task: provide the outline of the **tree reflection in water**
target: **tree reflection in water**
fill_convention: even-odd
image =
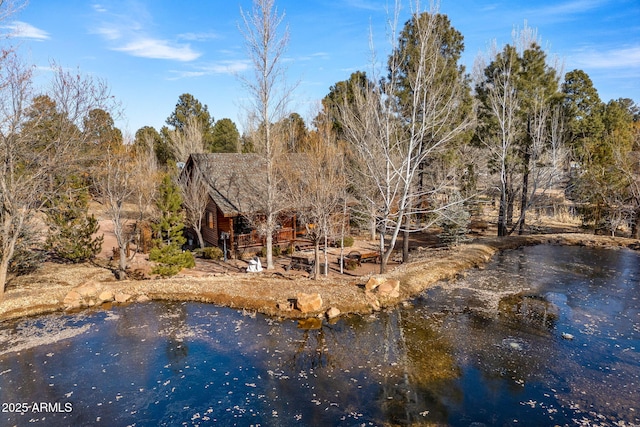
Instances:
[[[469,425],[473,423],[533,425],[574,424],[639,424],[636,392],[640,387],[640,266],[638,254],[627,251],[590,250],[585,248],[534,247],[502,254],[483,271],[472,272],[460,281],[440,284],[415,300],[411,306],[364,316],[345,316],[333,324],[322,321],[300,322],[269,318],[198,303],[146,303],[67,316],[53,315],[7,323],[0,327],[0,344],[6,348],[13,346],[20,352],[0,352],[0,394],[4,400],[73,402],[72,414],[0,414],[0,425],[38,424],[52,426],[97,424],[97,418],[115,425],[204,425],[214,423],[226,425]],[[561,333],[571,333],[576,339],[564,340]]]

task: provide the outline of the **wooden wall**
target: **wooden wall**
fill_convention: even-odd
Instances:
[[[218,233],[217,218],[217,212],[218,210],[216,205],[210,198],[205,211],[205,215],[202,228],[202,234],[206,245],[217,246],[219,237]]]

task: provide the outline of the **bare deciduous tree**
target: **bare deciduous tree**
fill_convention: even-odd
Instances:
[[[499,186],[500,198],[498,221],[498,236],[507,236],[507,206],[511,184],[509,180],[511,176],[509,169],[513,167],[514,157],[513,152],[517,134],[517,117],[519,105],[516,88],[517,57],[514,49],[507,49],[499,53],[494,43],[490,52],[491,66],[482,57],[478,58],[475,67],[477,80],[476,89],[483,105],[480,111],[480,116],[483,121],[485,129],[479,132],[484,144],[491,152],[494,162],[494,167],[498,169],[500,182]]]
[[[395,53],[391,56],[388,64],[389,76],[382,84],[368,84],[364,90],[354,90],[355,101],[344,103],[341,114],[345,135],[354,150],[361,175],[374,184],[377,191],[369,202],[376,206],[380,240],[381,262],[381,272],[385,271],[399,234],[402,230],[408,215],[430,212],[437,215],[438,207],[431,206],[427,207],[418,202],[444,189],[445,182],[435,183],[437,188],[416,186],[422,166],[439,156],[443,148],[454,140],[471,125],[471,116],[460,117],[459,110],[463,106],[466,88],[463,74],[457,70],[456,59],[443,54],[443,33],[439,24],[441,17],[435,13],[417,14],[412,23],[412,35],[415,39],[415,49],[412,53],[413,62],[410,73],[403,69],[408,52],[398,46],[395,35],[397,16],[393,21],[391,35]],[[433,224],[434,220],[421,224],[416,224],[414,231],[426,228]],[[401,100],[395,96],[403,91],[409,95]]]
[[[147,220],[152,216],[152,211],[157,194],[158,184],[161,180],[157,160],[154,149],[154,143],[153,138],[149,135],[145,135],[138,145],[132,145],[132,156],[131,173],[134,190],[133,196],[137,209],[138,217],[137,221],[140,222]]]
[[[311,133],[305,145],[304,157],[287,169],[288,196],[292,199],[292,205],[296,207],[299,214],[299,219],[305,224],[307,235],[312,241],[314,245],[315,268],[313,277],[318,278],[321,273],[320,268],[320,244],[324,242],[324,264],[328,266],[327,251],[328,239],[343,237],[344,222],[346,217],[343,212],[343,206],[346,199],[346,180],[344,166],[344,155],[337,142],[335,134],[331,128],[330,121],[320,121],[317,129]]]
[[[202,234],[202,224],[206,207],[209,200],[209,190],[208,185],[205,180],[202,173],[198,171],[191,171],[191,173],[182,173],[177,179],[177,183],[182,195],[183,206],[185,210],[185,224],[196,232],[200,248],[204,248],[205,244]]]
[[[54,65],[54,76],[50,86],[45,92],[56,113],[43,118],[44,111],[32,108],[33,95],[31,69],[24,66],[14,53],[5,51],[0,59],[0,249],[0,298],[3,298],[10,260],[14,254],[15,246],[26,225],[38,211],[42,211],[53,195],[58,193],[65,184],[67,175],[78,170],[74,166],[79,164],[81,148],[85,142],[80,131],[84,118],[95,108],[109,109],[112,100],[106,85],[102,82],[65,71]],[[35,133],[41,129],[37,124],[44,121],[57,130],[46,139]]]
[[[98,196],[114,226],[114,232],[118,246],[118,255],[119,261],[117,269],[117,277],[121,280],[125,279],[128,261],[127,246],[130,240],[128,229],[132,221],[131,217],[126,212],[126,204],[136,193],[135,177],[132,173],[133,165],[133,160],[127,145],[115,148],[109,148],[105,154],[102,162],[98,167],[94,176],[94,186]]]
[[[278,225],[278,216],[287,207],[279,191],[281,182],[278,172],[278,160],[284,150],[284,136],[276,130],[276,124],[287,116],[287,106],[292,89],[285,86],[286,69],[282,66],[288,42],[288,29],[280,35],[280,29],[284,16],[279,14],[274,0],[254,0],[251,12],[241,11],[243,25],[240,30],[244,37],[246,46],[253,68],[253,78],[242,78],[242,82],[249,93],[250,103],[247,107],[248,111],[247,124],[248,132],[251,136],[256,152],[263,156],[266,166],[263,191],[255,195],[255,208],[260,214],[254,218],[261,218],[256,228],[266,237],[266,269],[274,269],[272,246],[274,233]]]
[[[149,220],[155,216],[155,202],[158,192],[158,187],[161,180],[161,173],[158,166],[157,157],[155,153],[153,137],[150,135],[144,135],[137,143],[130,146],[131,158],[130,171],[132,187],[132,191],[131,202],[136,205],[137,216],[134,227],[134,234],[133,239],[135,243],[135,252],[130,256],[133,258],[135,254],[141,252],[145,253],[150,250],[151,240],[151,230]]]
[[[190,155],[196,153],[205,153],[205,145],[203,131],[203,125],[197,116],[188,116],[184,125],[180,128],[168,131],[169,141],[169,148],[176,161],[186,163]]]

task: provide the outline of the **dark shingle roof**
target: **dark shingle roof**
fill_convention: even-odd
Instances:
[[[186,168],[193,168],[195,173],[201,173],[208,185],[210,196],[226,217],[255,212],[259,210],[255,203],[259,196],[266,191],[265,179],[266,173],[266,160],[258,154],[248,153],[207,153],[205,154],[192,154],[188,160]]]

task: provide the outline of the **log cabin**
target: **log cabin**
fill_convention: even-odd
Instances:
[[[202,235],[206,245],[222,248],[225,246],[232,256],[237,256],[250,249],[258,249],[266,243],[265,237],[256,230],[255,224],[260,222],[260,198],[266,190],[265,178],[266,174],[266,161],[261,155],[250,153],[208,153],[204,154],[192,154],[182,169],[182,174],[201,174],[207,184],[209,196],[203,219]],[[290,246],[294,247],[305,243],[306,226],[299,224],[295,211],[285,211],[279,216],[277,230],[273,237],[273,244],[282,247]]]

